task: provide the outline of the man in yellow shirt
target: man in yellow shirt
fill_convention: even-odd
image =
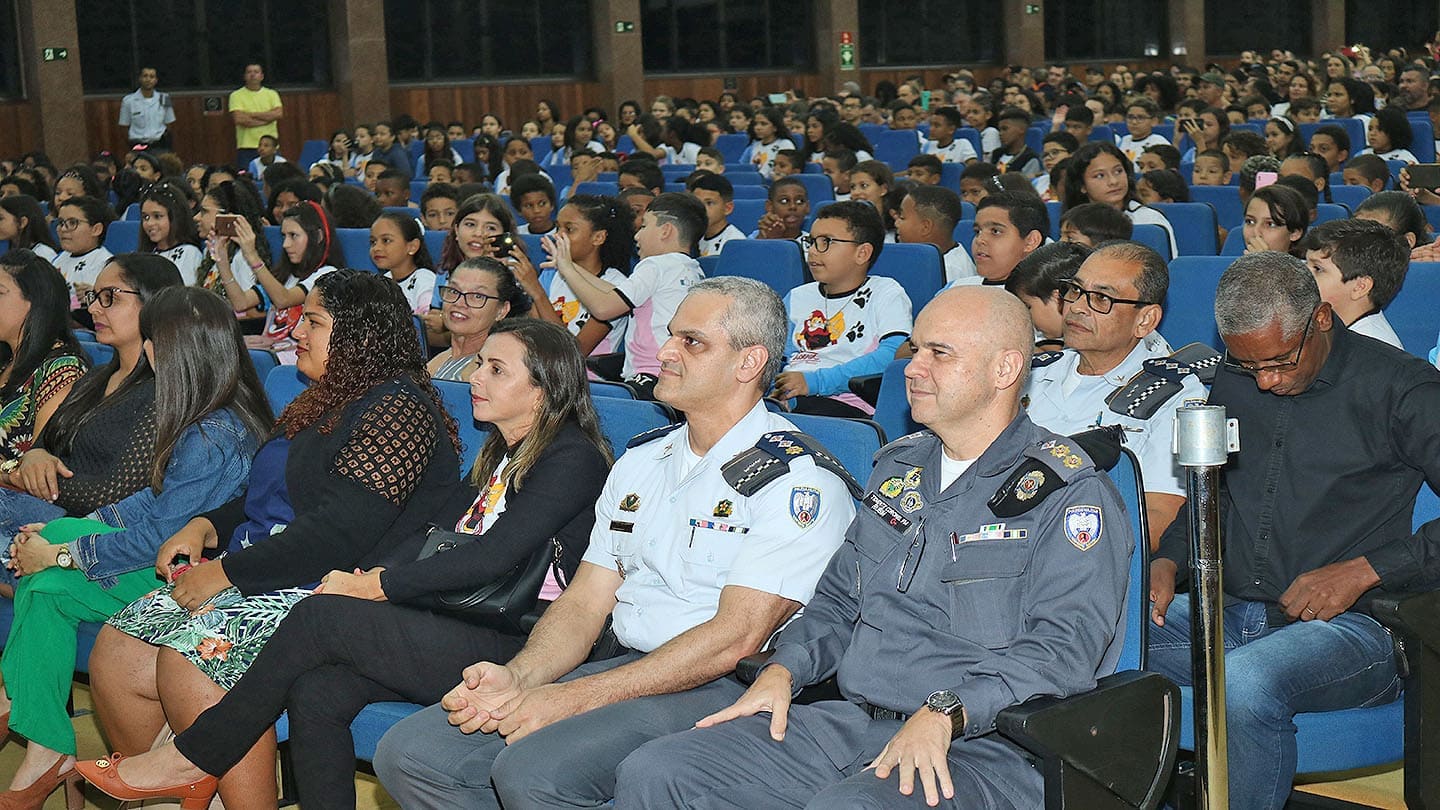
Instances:
[[[278,128],[276,122],[283,117],[283,108],[279,94],[274,90],[263,86],[264,76],[263,66],[252,62],[245,67],[245,86],[232,92],[229,97],[229,111],[236,128],[237,153],[235,166],[244,171],[257,155],[260,137],[270,135],[278,139]]]

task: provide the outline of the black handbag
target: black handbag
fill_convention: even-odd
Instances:
[[[470,622],[512,634],[526,635],[521,619],[535,609],[548,571],[554,565],[558,580],[564,580],[559,564],[562,549],[557,539],[551,538],[527,558],[520,561],[508,572],[476,587],[439,593],[433,597],[433,609]],[[422,560],[482,539],[483,535],[454,532],[431,526],[417,559]]]

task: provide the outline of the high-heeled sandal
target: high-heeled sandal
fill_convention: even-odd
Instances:
[[[75,768],[61,773],[66,757],[62,756],[55,764],[30,785],[23,789],[0,792],[0,810],[40,810],[52,792],[63,784],[66,788],[66,802],[68,810],[81,810],[85,804],[80,788],[80,775]]]
[[[75,769],[81,777],[111,797],[124,801],[134,801],[155,798],[165,798],[180,799],[182,810],[206,810],[218,789],[218,778],[210,775],[194,782],[151,789],[136,788],[126,783],[118,772],[118,765],[124,758],[121,754],[113,753],[109,757],[93,761],[76,762]]]

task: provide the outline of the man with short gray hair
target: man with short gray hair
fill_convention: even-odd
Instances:
[[[390,794],[406,809],[468,807],[598,807],[614,797],[616,767],[634,748],[651,739],[682,730],[734,701],[744,689],[729,676],[738,660],[756,651],[812,597],[819,576],[854,514],[846,475],[834,458],[761,403],[781,363],[788,322],[778,295],[756,281],[719,277],[694,284],[669,321],[669,338],[660,348],[656,398],[685,413],[687,422],[640,435],[615,464],[599,501],[589,548],[572,582],[544,614],[521,651],[506,664],[480,662],[464,670],[461,682],[440,702],[396,725],[379,743],[375,769]],[[608,617],[623,651],[616,658],[585,663]]]
[[[1208,398],[1239,420],[1240,450],[1227,464],[1220,495],[1224,554],[1226,685],[1231,806],[1259,810],[1284,806],[1297,768],[1294,714],[1384,704],[1400,692],[1395,650],[1389,633],[1355,604],[1371,588],[1403,589],[1428,586],[1440,572],[1440,520],[1411,531],[1415,495],[1424,483],[1440,490],[1440,370],[1395,348],[1353,335],[1334,314],[1303,262],[1282,252],[1263,252],[1240,257],[1221,277],[1214,304],[1217,324],[1228,351]],[[1184,685],[1191,680],[1189,600],[1174,598],[1176,582],[1190,571],[1187,505],[1162,538],[1150,571],[1153,627],[1149,639],[1149,667]]]

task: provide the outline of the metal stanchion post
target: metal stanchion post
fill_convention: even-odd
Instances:
[[[1220,505],[1220,471],[1230,452],[1238,451],[1238,433],[1236,420],[1228,420],[1223,406],[1200,405],[1183,407],[1177,411],[1174,448],[1179,464],[1186,468],[1191,554],[1191,600],[1192,680],[1194,692],[1195,794],[1196,806],[1208,810],[1224,810],[1229,807],[1228,794]]]

